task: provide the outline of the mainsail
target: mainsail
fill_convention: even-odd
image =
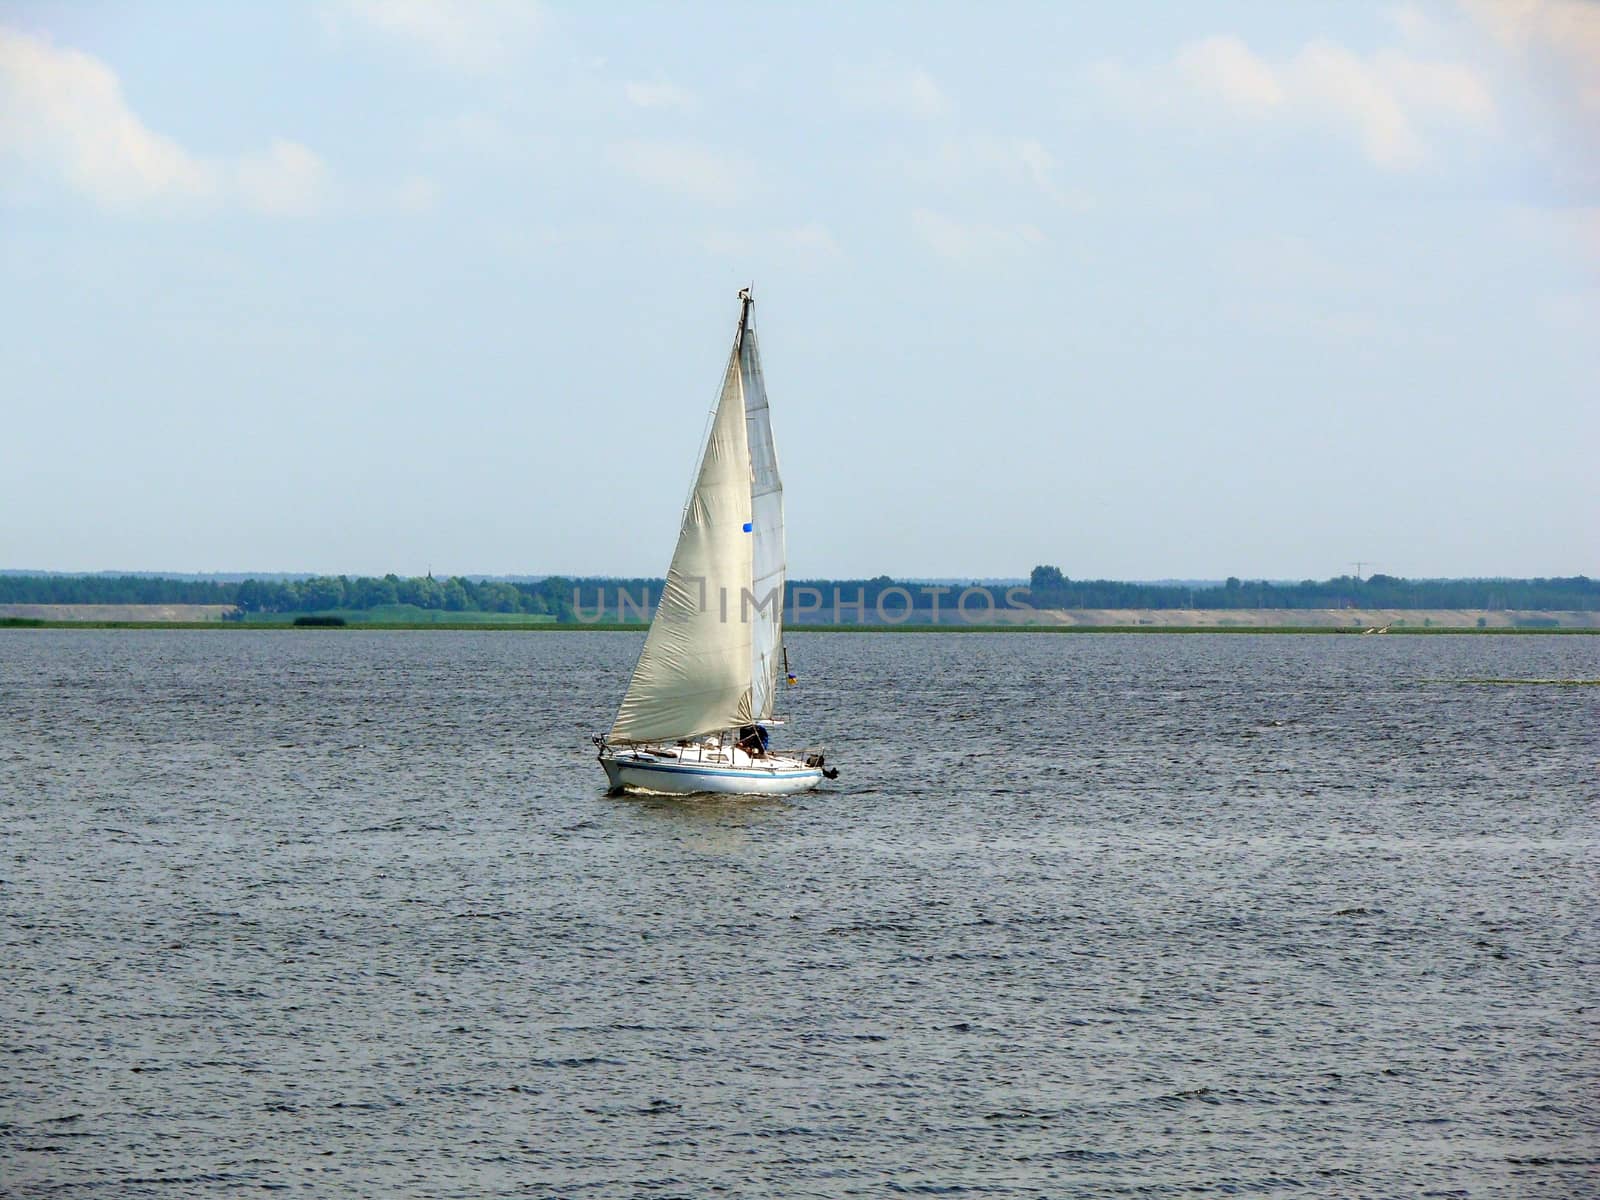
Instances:
[[[748,296],[744,296],[740,325],[693,492],[685,509],[675,552],[645,645],[607,740],[615,742],[672,741],[739,726],[770,712],[776,666],[783,571],[781,500],[758,365],[752,344],[748,360],[756,373],[747,376]],[[775,543],[779,600],[771,618],[748,599],[755,590],[758,545],[770,577]],[[757,526],[753,505],[757,474],[752,461],[752,435],[766,446],[763,455],[770,465],[770,487],[763,493],[762,524]],[[746,410],[752,377],[759,405],[759,421]],[[754,665],[771,660],[761,683]]]

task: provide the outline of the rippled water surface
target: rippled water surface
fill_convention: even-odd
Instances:
[[[1600,679],[1600,638],[952,635],[794,635],[791,742],[825,740],[842,777],[827,790],[783,802],[608,798],[587,737],[607,724],[641,639],[606,633],[0,631],[0,1193],[21,1196],[214,1196],[267,1187],[310,1196],[436,1197],[525,1196],[1588,1196],[1600,1193],[1600,887],[1600,687],[1464,683],[1462,679]]]

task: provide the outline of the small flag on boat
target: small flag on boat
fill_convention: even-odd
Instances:
[[[797,682],[797,678],[793,673],[789,673],[786,677],[787,682],[789,686],[794,686]]]

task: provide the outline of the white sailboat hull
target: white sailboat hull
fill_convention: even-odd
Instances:
[[[807,766],[803,760],[773,754],[755,760],[738,753],[725,761],[697,760],[690,754],[687,761],[667,753],[608,748],[599,756],[613,790],[633,790],[668,794],[789,795],[811,790],[823,780],[823,768]]]

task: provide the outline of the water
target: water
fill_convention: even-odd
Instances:
[[[1441,679],[1600,677],[1600,638],[797,634],[790,742],[827,739],[842,777],[826,791],[783,802],[609,799],[586,737],[606,724],[640,641],[624,634],[13,631],[0,635],[0,1192],[14,1196],[209,1197],[262,1188],[320,1197],[649,1196],[1584,1196],[1600,1191],[1598,687],[1470,685]]]

